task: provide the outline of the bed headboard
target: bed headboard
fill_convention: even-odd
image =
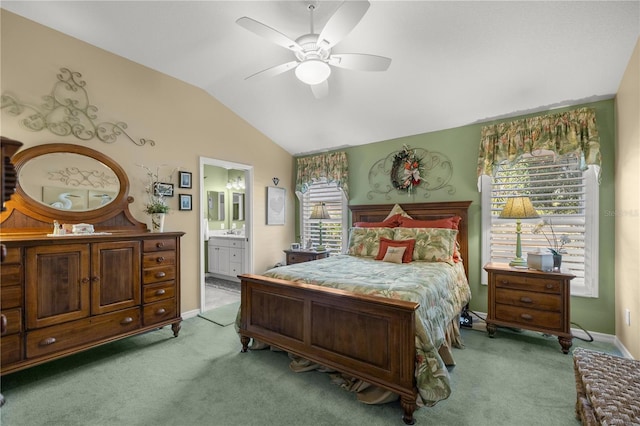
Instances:
[[[468,211],[471,201],[456,201],[452,202],[414,203],[400,204],[400,207],[413,218],[419,220],[431,220],[444,218],[454,216],[459,216],[463,219],[460,221],[458,238],[460,246],[460,253],[462,257],[466,275],[469,279],[469,270],[468,219]],[[361,222],[381,222],[386,218],[395,204],[356,205],[349,206],[352,213],[352,223]]]

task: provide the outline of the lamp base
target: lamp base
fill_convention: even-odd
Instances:
[[[516,257],[509,263],[510,266],[517,267],[527,267],[527,262],[526,260],[522,258]]]
[[[319,245],[315,247],[315,251],[319,252],[327,250],[326,249],[323,245]]]

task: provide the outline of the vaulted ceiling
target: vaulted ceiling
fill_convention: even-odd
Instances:
[[[2,8],[203,89],[289,152],[295,155],[386,140],[614,96],[640,33],[640,1],[513,1],[374,1],[358,24],[332,49],[332,53],[365,53],[392,58],[387,72],[365,72],[334,68],[328,80],[329,94],[318,100],[292,70],[272,77],[244,79],[257,72],[295,59],[294,53],[237,25],[235,20],[246,15],[275,29],[294,40],[310,31],[308,1],[2,1]],[[313,0],[315,33],[319,32],[343,2]]]

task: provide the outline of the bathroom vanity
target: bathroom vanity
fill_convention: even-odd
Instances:
[[[126,175],[117,163],[97,151],[71,144],[47,144],[33,147],[19,152],[13,158],[19,177],[15,196],[5,204],[7,210],[0,215],[0,240],[8,250],[0,273],[1,317],[4,324],[0,348],[1,358],[1,373],[5,374],[65,356],[122,338],[170,325],[175,337],[180,329],[180,239],[183,232],[149,233],[145,224],[134,220],[127,207],[134,200],[128,196],[129,183]],[[77,159],[81,174],[98,176],[115,185],[107,191],[94,193],[96,181],[87,186],[77,185],[71,190],[63,190],[64,180],[49,179],[39,183],[32,179],[34,174],[24,175],[23,171],[30,168],[32,161],[45,166],[50,175],[70,173]],[[61,193],[74,192],[88,197],[82,208],[66,209],[43,201],[44,187],[55,188]],[[93,224],[93,232],[59,235],[53,233],[53,221],[68,224]],[[109,201],[91,206],[92,194],[98,197],[109,194]]]
[[[237,275],[244,273],[245,237],[241,235],[230,234],[226,235],[210,236],[208,242],[208,269],[209,273],[215,274],[223,278],[239,282]]]

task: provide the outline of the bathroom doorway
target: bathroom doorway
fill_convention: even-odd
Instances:
[[[200,179],[199,186],[201,211],[200,220],[200,313],[234,300],[233,293],[229,294],[229,289],[239,289],[238,273],[247,273],[253,271],[252,226],[253,216],[252,212],[253,166],[210,158],[200,157]],[[241,246],[242,250],[233,250],[241,258],[240,262],[233,263],[228,267],[218,267],[217,260],[211,259],[216,266],[209,272],[210,260],[209,252],[211,245],[221,240],[224,245]],[[221,256],[224,262],[229,262],[228,257]]]

